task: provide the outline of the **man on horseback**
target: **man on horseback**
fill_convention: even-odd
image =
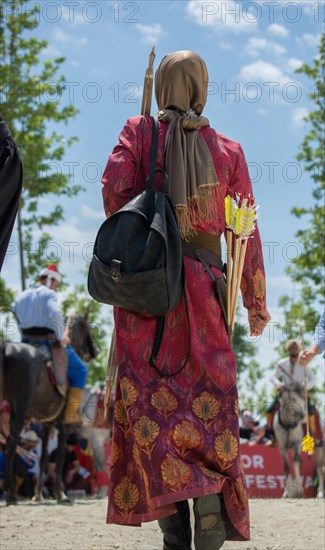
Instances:
[[[35,346],[43,345],[49,350],[59,349],[61,358],[67,361],[67,374],[69,381],[68,398],[63,423],[81,423],[81,418],[79,412],[79,408],[82,398],[87,376],[87,368],[80,358],[71,347],[68,335],[64,328],[64,320],[59,307],[56,291],[61,281],[61,276],[56,265],[52,264],[41,270],[38,282],[30,288],[24,291],[14,302],[13,309],[17,317],[22,335],[22,341]]]
[[[319,320],[314,332],[313,341],[309,348],[300,352],[298,360],[301,365],[306,366],[314,357],[322,352],[323,354],[323,359],[325,356],[325,308],[323,313]]]
[[[300,350],[300,346],[298,340],[289,340],[285,347],[289,354],[289,356],[278,361],[275,373],[271,379],[273,383],[278,391],[278,393],[267,410],[267,418],[270,429],[272,428],[273,418],[278,406],[279,398],[284,387],[290,385],[295,385],[303,387],[305,374],[304,373],[306,368],[306,379],[307,391],[314,387],[314,376],[312,370],[308,367],[304,367],[299,364],[298,359]],[[308,406],[309,424],[311,433],[315,433],[315,421],[314,414],[315,408],[308,397]]]

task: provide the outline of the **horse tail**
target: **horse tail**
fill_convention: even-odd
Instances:
[[[0,434],[5,437],[5,441],[10,435],[10,427],[11,407],[8,401],[4,399],[4,366],[5,348],[5,344],[1,342],[0,345]]]
[[[4,393],[4,360],[5,344],[2,342],[0,342],[0,408],[3,401]]]

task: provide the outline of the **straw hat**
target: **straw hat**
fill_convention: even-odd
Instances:
[[[38,443],[39,439],[35,431],[31,430],[30,430],[21,436],[23,441],[29,443]]]

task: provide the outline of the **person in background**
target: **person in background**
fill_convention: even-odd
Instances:
[[[243,410],[240,416],[241,420],[241,425],[239,429],[239,432],[241,443],[248,443],[251,438],[254,435],[256,427],[259,425],[259,421],[255,419],[252,413],[248,410]]]
[[[305,349],[300,352],[298,360],[300,365],[304,367],[318,354],[323,353],[323,358],[325,355],[324,353],[325,349],[325,308],[315,329],[313,337],[313,342],[309,348]]]
[[[282,389],[287,385],[291,385],[295,384],[303,388],[304,385],[305,369],[306,368],[306,380],[307,390],[311,390],[314,386],[315,382],[314,375],[310,368],[301,366],[298,361],[300,349],[300,345],[299,341],[292,339],[286,343],[286,349],[289,355],[285,358],[281,359],[277,364],[276,370],[271,379],[278,392],[273,401],[267,410],[267,417],[269,428],[272,428],[274,415],[277,408]],[[314,406],[308,398],[308,404],[309,424],[311,433],[314,433],[315,429]]]
[[[85,468],[81,466],[77,455],[76,448],[79,442],[78,436],[74,433],[73,433],[68,436],[65,447],[66,449],[62,473],[63,487],[64,491],[73,490],[84,490],[88,495],[90,492],[90,472]],[[51,453],[49,457],[48,472],[48,477],[46,485],[50,492],[54,482],[56,465],[58,449],[56,448]]]
[[[240,437],[240,443],[244,444],[248,443],[250,445],[261,444],[270,446],[273,443],[268,434],[266,426],[262,426],[258,420],[256,420],[251,412],[245,409],[241,414],[241,425],[239,429]]]
[[[314,357],[321,353],[324,360],[325,354],[325,308],[316,326],[313,337],[313,341],[308,349],[305,349],[300,352],[298,359],[299,364],[304,368],[308,368],[307,366]],[[325,434],[324,426],[322,424],[319,409],[316,405],[314,408],[314,426],[315,424],[314,436],[315,440],[320,444],[323,442]]]
[[[34,494],[35,485],[37,480],[37,467],[39,460],[39,455],[37,452],[37,448],[39,445],[39,439],[35,431],[31,430],[24,431],[19,440],[20,450],[19,454],[16,453],[14,463],[14,474],[16,486],[15,490],[17,495],[26,498],[31,499]]]
[[[64,327],[64,320],[59,307],[56,291],[61,281],[61,276],[56,265],[52,264],[41,270],[38,282],[30,288],[24,291],[16,299],[13,305],[13,309],[19,322],[20,329],[22,333],[22,341],[34,345],[45,345],[48,350],[50,349],[50,340],[60,342],[61,346],[66,347],[68,366],[67,374],[69,382],[68,398],[63,423],[81,423],[82,419],[79,412],[79,408],[82,400],[87,376],[87,369],[85,365],[70,345],[70,341]]]

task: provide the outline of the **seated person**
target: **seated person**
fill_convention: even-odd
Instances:
[[[19,445],[20,446],[19,451],[15,456],[14,463],[14,475],[16,487],[15,488],[16,495],[19,496],[31,499],[34,494],[35,485],[37,480],[37,469],[39,458],[38,454],[36,450],[39,444],[39,439],[37,435],[32,429],[24,432],[20,438]]]
[[[253,434],[250,438],[248,442],[248,445],[252,446],[258,444],[269,446],[273,445],[273,441],[269,438],[267,437],[266,432],[266,426],[258,425],[255,429]]]
[[[77,434],[73,433],[68,436],[65,447],[66,447],[66,451],[62,474],[63,488],[65,491],[72,490],[83,490],[88,494],[90,494],[90,482],[91,474],[87,469],[81,466],[77,456],[76,449],[78,442]],[[49,457],[48,472],[48,477],[46,484],[51,494],[52,493],[54,477],[55,477],[56,463],[58,449],[56,448],[51,453]]]
[[[252,436],[254,435],[256,426],[259,424],[259,421],[254,419],[254,417],[252,413],[248,410],[243,410],[240,416],[241,420],[241,424],[239,429],[240,435],[240,443],[248,443]]]

